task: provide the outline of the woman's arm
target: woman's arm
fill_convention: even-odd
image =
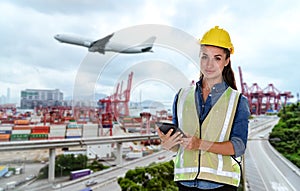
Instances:
[[[235,153],[233,145],[231,141],[219,142],[215,142],[207,141],[200,139],[196,137],[189,137],[187,138],[182,138],[183,141],[182,144],[183,147],[188,150],[199,150],[206,151],[218,154],[227,155],[234,155]]]

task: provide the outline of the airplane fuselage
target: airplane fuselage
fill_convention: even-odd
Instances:
[[[62,34],[58,34],[53,37],[60,42],[65,43],[76,45],[83,46],[89,48],[91,45],[93,41],[92,40],[80,37],[73,36],[69,35]]]
[[[131,46],[123,44],[110,41],[110,38],[114,35],[112,34],[107,36],[101,39],[94,41],[90,39],[64,34],[58,34],[53,37],[60,42],[70,44],[86,47],[91,52],[98,52],[104,54],[106,50],[107,51],[122,53],[135,53],[152,52],[152,47],[154,42],[156,38],[155,37],[151,37],[143,43],[133,46]]]

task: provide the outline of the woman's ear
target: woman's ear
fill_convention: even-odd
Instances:
[[[227,59],[226,60],[226,64],[223,66],[226,67],[230,62],[230,58],[229,58]]]

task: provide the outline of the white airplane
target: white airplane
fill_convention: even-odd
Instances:
[[[133,46],[126,45],[114,42],[111,42],[110,40],[114,34],[114,33],[111,34],[101,39],[95,41],[87,39],[66,34],[58,34],[53,37],[60,42],[65,43],[82,46],[87,47],[90,52],[98,52],[104,55],[106,51],[116,52],[121,53],[137,53],[152,52],[152,50],[153,44],[156,39],[155,35],[151,37],[142,43],[137,45]]]

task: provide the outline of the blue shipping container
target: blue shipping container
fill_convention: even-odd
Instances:
[[[0,134],[11,134],[12,131],[10,130],[0,130]]]

